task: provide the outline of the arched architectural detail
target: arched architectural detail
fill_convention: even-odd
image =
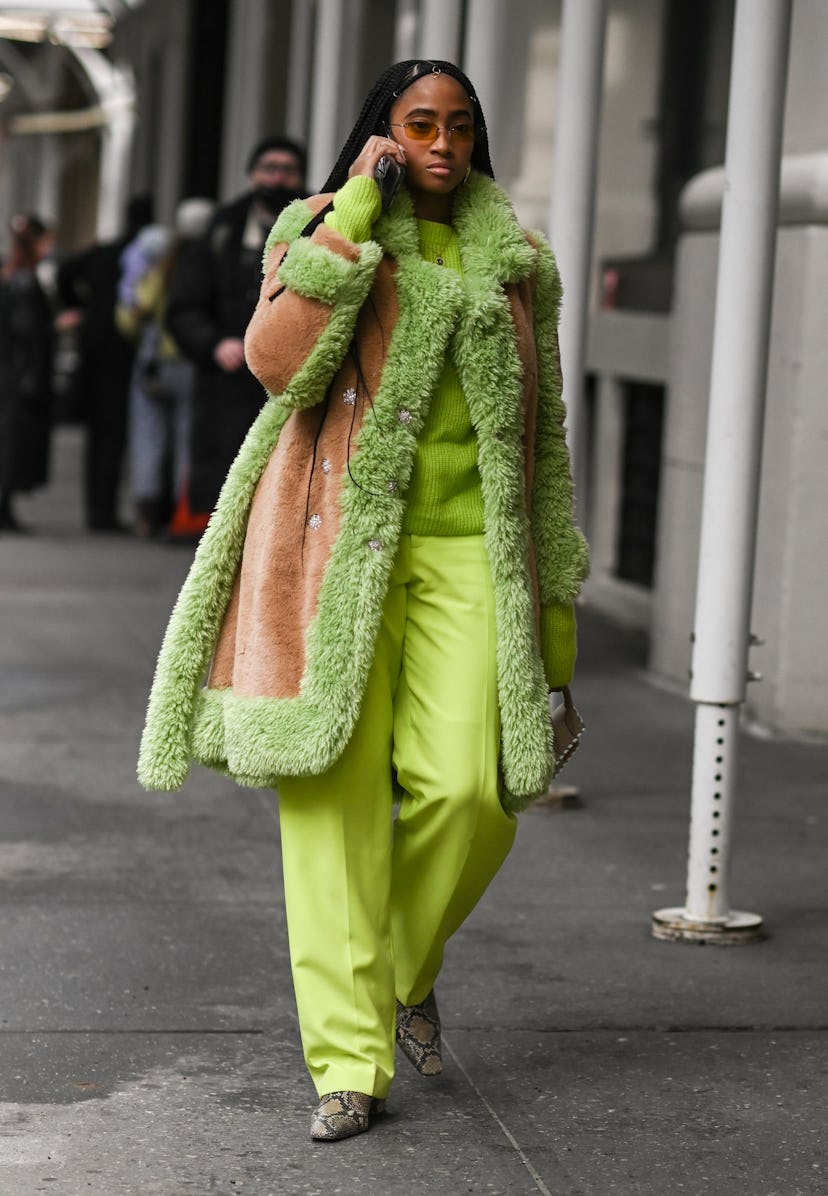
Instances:
[[[97,239],[109,239],[119,234],[126,202],[130,171],[130,159],[135,120],[135,87],[131,69],[112,63],[97,49],[65,45],[61,47],[75,62],[82,84],[93,102],[85,109],[66,111],[44,111],[38,96],[43,96],[43,82],[37,70],[7,41],[0,39],[0,60],[23,90],[28,110],[11,117],[9,128],[12,137],[27,136],[55,137],[63,133],[89,129],[98,129],[101,141],[96,221]],[[44,212],[56,205],[47,179],[39,179],[34,191]],[[43,154],[41,173],[45,170],[46,157],[55,166],[55,154]]]

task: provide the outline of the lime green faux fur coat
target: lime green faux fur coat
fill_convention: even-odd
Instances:
[[[556,328],[561,290],[553,255],[541,237],[524,235],[503,192],[489,178],[475,174],[457,196],[454,216],[464,277],[421,259],[412,202],[404,189],[374,228],[374,240],[357,246],[323,223],[309,238],[298,235],[328,196],[295,203],[283,212],[269,238],[261,297],[246,337],[247,362],[271,395],[238,454],[172,615],[157,666],[141,749],[138,775],[147,788],[178,789],[193,759],[226,772],[244,785],[271,786],[283,775],[322,774],[346,747],[358,716],[400,530],[416,443],[447,354],[452,351],[476,431],[485,516],[485,535],[496,595],[502,768],[506,809],[519,810],[546,788],[553,765],[547,694],[536,634],[540,607],[575,600],[587,568],[586,544],[573,522],[570,468],[564,434]]]

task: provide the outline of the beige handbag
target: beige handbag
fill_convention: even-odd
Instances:
[[[586,728],[583,720],[574,703],[569,687],[563,687],[561,694],[563,702],[553,708],[552,703],[556,695],[550,693],[550,711],[553,733],[555,764],[554,776],[558,776],[565,765],[569,761],[579,745],[581,736]]]

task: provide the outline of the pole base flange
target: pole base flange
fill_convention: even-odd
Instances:
[[[663,941],[682,941],[713,945],[742,945],[762,940],[765,936],[762,918],[757,914],[740,911],[729,911],[726,917],[710,921],[704,921],[691,917],[685,908],[675,907],[655,911],[652,916],[651,932],[654,937]]]

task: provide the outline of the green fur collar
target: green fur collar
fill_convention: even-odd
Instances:
[[[465,280],[473,287],[498,287],[505,283],[515,283],[530,277],[536,268],[537,251],[527,240],[505,192],[487,176],[473,171],[468,181],[456,194],[453,222],[458,237]],[[399,261],[420,257],[419,239],[412,199],[404,187],[399,193],[389,213],[381,217],[374,227],[374,239],[385,252]],[[265,260],[274,244],[296,240],[322,205],[333,197],[326,194],[310,200],[296,200],[283,210],[269,235],[265,249]]]

